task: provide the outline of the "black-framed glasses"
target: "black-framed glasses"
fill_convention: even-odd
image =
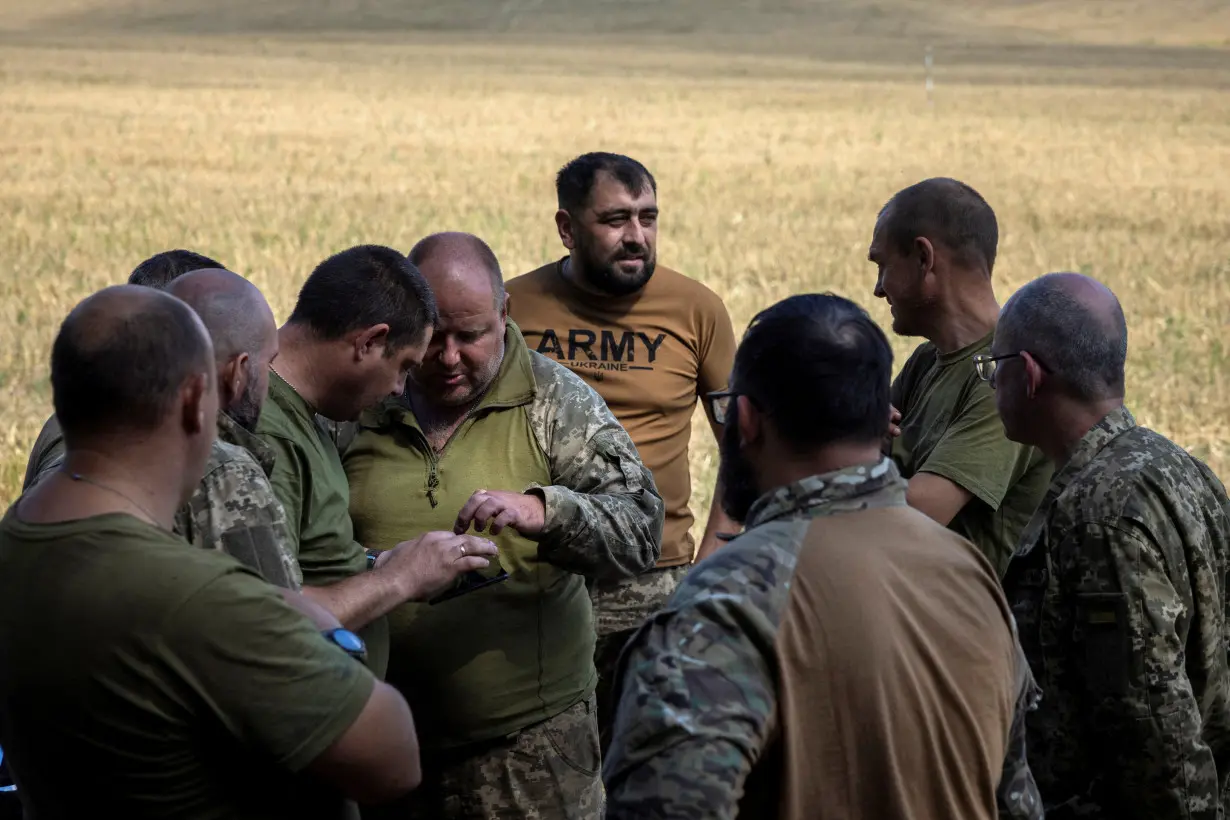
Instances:
[[[722,391],[714,391],[706,394],[705,399],[708,404],[710,413],[715,423],[722,426],[726,423],[728,411],[732,401],[737,394],[734,391],[728,390]]]
[[[1016,352],[994,356],[987,354],[978,354],[972,357],[972,361],[977,374],[981,379],[994,385],[994,380],[1000,361],[1017,357],[1029,351],[1022,350]],[[1029,353],[1043,370],[1049,373],[1049,369],[1035,354]]]

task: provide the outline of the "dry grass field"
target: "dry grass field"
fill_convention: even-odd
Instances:
[[[873,298],[874,270],[864,257],[877,209],[896,189],[930,175],[956,175],[982,190],[1000,215],[1001,250],[994,277],[1001,302],[1020,284],[1049,270],[1080,270],[1098,277],[1120,294],[1130,324],[1129,403],[1140,419],[1197,453],[1230,481],[1230,93],[1230,12],[1223,2],[936,0],[599,3],[544,0],[416,3],[382,0],[117,3],[113,0],[0,1],[0,328],[0,393],[6,413],[0,435],[0,501],[16,495],[29,447],[51,406],[46,357],[59,322],[74,303],[96,288],[123,280],[137,261],[172,246],[197,249],[254,279],[284,319],[302,279],[321,258],[348,245],[372,241],[406,249],[427,231],[472,230],[492,243],[509,277],[562,254],[553,226],[553,173],[573,155],[596,148],[630,153],[648,164],[660,180],[660,260],[706,282],[726,298],[738,330],[758,308],[793,292],[832,290],[857,299],[887,326],[888,312]],[[698,425],[693,459],[702,515],[715,466],[714,447]],[[923,92],[922,53],[934,45],[936,84],[933,104]],[[898,365],[917,340],[896,339]]]

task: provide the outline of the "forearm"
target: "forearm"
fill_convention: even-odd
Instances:
[[[1103,770],[1102,804],[1105,811],[1118,817],[1154,820],[1213,820],[1216,816],[1215,807],[1221,803],[1217,767],[1210,747],[1201,735],[1202,720],[1198,704],[1185,685],[1181,697],[1173,690],[1147,707],[1141,702],[1125,704],[1121,713],[1100,737],[1096,745],[1101,748],[1120,750],[1122,754],[1117,764],[1110,760]],[[1145,708],[1152,717],[1140,717]]]
[[[560,486],[535,488],[544,499],[546,524],[540,537],[540,553],[545,560],[562,569],[593,578],[631,577],[651,569],[660,557],[664,510],[661,499],[647,489],[625,495],[579,493]]]
[[[723,484],[719,479],[716,483],[705,530],[696,555],[696,562],[702,561],[718,549],[724,543],[718,536],[736,534],[742,529],[741,525],[726,514],[720,503],[723,491]]]
[[[413,596],[413,590],[406,589],[392,573],[376,570],[371,570],[327,586],[303,586],[302,594],[334,615],[345,628],[353,630],[360,629],[393,609]]]
[[[604,771],[607,820],[672,820],[683,817],[703,817],[709,820],[733,820],[738,814],[740,798],[749,768],[744,749],[738,744],[719,738],[707,742],[690,739],[680,742],[632,767],[621,766],[617,771]]]

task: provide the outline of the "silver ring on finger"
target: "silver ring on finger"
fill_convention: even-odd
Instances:
[[[461,546],[460,544],[461,557],[465,557],[466,553],[466,549],[463,543]]]

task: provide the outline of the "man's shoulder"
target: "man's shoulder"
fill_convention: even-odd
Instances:
[[[573,406],[587,409],[596,404],[600,404],[605,408],[605,403],[599,394],[579,376],[566,366],[527,347],[535,388],[534,404],[545,402],[557,405]]]
[[[246,448],[215,439],[203,478],[198,486],[198,491],[207,497],[216,495],[220,491],[256,494],[267,492],[271,494],[271,485],[263,467]]]
[[[1143,426],[1135,426],[1116,437],[1100,450],[1069,483],[1059,498],[1059,504],[1077,521],[1093,523],[1136,514],[1152,500],[1161,500],[1167,505],[1202,504],[1206,502],[1226,504],[1226,488],[1208,466],[1162,434]]]
[[[734,598],[762,610],[772,609],[775,602],[780,604],[789,589],[788,581],[796,571],[799,548],[810,524],[809,520],[800,518],[776,520],[755,527],[739,535],[697,564],[680,583],[671,600],[671,607],[677,609],[699,605],[718,598]]]
[[[541,292],[551,289],[557,276],[559,261],[556,260],[533,270],[516,276],[506,281],[505,286],[506,292],[512,295],[520,295]]]

